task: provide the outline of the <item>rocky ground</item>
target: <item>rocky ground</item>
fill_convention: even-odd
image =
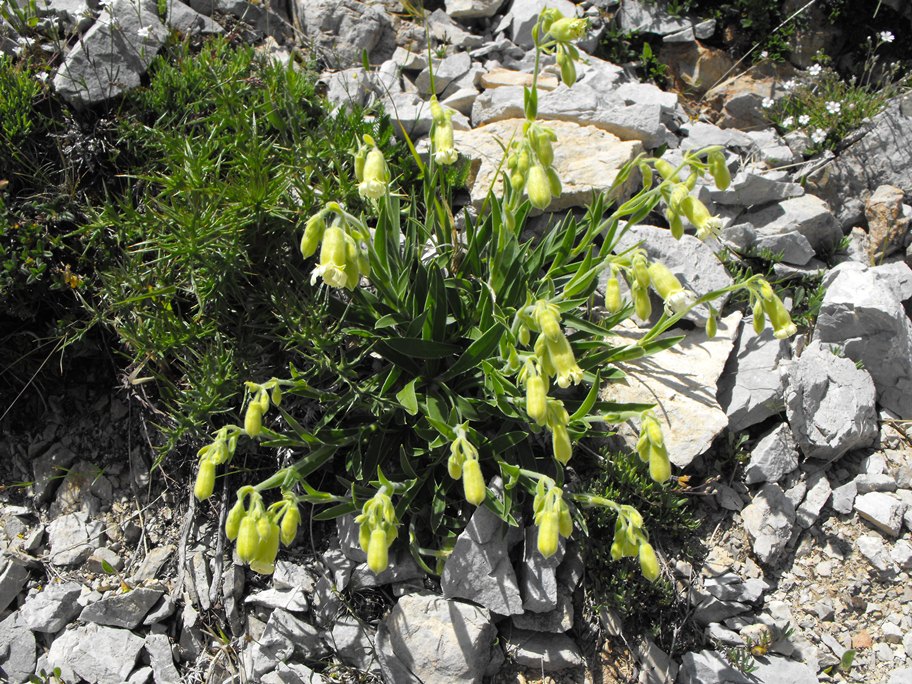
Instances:
[[[694,485],[706,558],[699,566],[660,553],[700,647],[672,658],[605,609],[593,622],[584,616],[585,570],[576,541],[568,544],[546,566],[526,553],[527,532],[507,533],[481,508],[460,538],[439,583],[429,580],[404,553],[378,578],[367,570],[349,519],[313,526],[268,579],[233,564],[219,531],[224,502],[196,506],[188,491],[189,473],[153,467],[148,405],[109,376],[76,359],[64,383],[24,400],[4,423],[0,447],[0,678],[19,683],[56,670],[64,682],[174,682],[469,681],[652,682],[912,682],[912,442],[906,432],[912,413],[912,253],[908,252],[912,191],[912,102],[897,98],[834,154],[805,159],[809,138],[798,130],[783,138],[764,122],[763,100],[779,98],[803,72],[790,66],[760,65],[717,85],[732,61],[700,43],[716,30],[714,22],[671,17],[656,4],[553,1],[563,11],[593,20],[582,47],[594,50],[607,23],[663,36],[675,78],[702,93],[704,109],[634,78],[622,67],[591,56],[571,90],[545,75],[538,116],[551,121],[561,141],[554,164],[566,187],[551,212],[579,209],[595,191],[609,189],[619,166],[640,152],[668,146],[667,158],[710,144],[724,144],[735,181],[726,192],[700,186],[697,193],[726,223],[719,244],[671,240],[665,228],[640,225],[629,235],[676,272],[685,285],[701,294],[732,282],[715,254],[725,246],[735,254],[780,253],[775,275],[786,280],[822,274],[825,290],[818,317],[806,335],[780,342],[736,311],[721,320],[717,337],[707,340],[696,311],[681,346],[629,365],[630,383],[605,389],[615,399],[657,401],[672,460]],[[223,0],[172,1],[166,23],[188,34],[239,32],[281,60],[302,44],[317,50],[332,70],[323,75],[328,97],[340,104],[380,99],[416,138],[430,130],[428,70],[422,29],[406,19],[395,2],[300,0],[281,6]],[[476,162],[467,203],[478,203],[488,190],[503,139],[522,116],[522,85],[529,83],[531,26],[544,3],[537,0],[449,0],[429,17],[430,34],[442,47],[436,53],[436,94],[456,111],[457,149]],[[168,34],[156,11],[141,0],[52,0],[42,11],[47,32],[78,32],[53,79],[56,90],[75,106],[93,106],[135,85]],[[0,49],[13,52],[21,46],[12,28],[0,21]],[[364,50],[378,67],[369,73],[360,66]]]

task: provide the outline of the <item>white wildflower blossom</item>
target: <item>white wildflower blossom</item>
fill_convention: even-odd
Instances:
[[[818,64],[815,64],[808,68],[808,74],[813,77],[820,75],[822,71],[822,67]]]
[[[148,39],[152,36],[152,32],[151,28],[147,26],[142,26],[137,31],[137,36],[143,40]]]
[[[798,117],[798,124],[801,126],[805,126],[809,124],[810,120],[810,116],[806,114],[803,114]]]
[[[781,122],[781,125],[786,128],[791,128],[794,124],[795,122],[793,117],[791,116],[787,116],[789,117],[785,117]]]
[[[826,109],[828,113],[835,115],[841,113],[841,103],[834,101],[828,101],[826,104]]]
[[[782,86],[783,89],[788,92],[794,90],[798,85],[795,80],[790,80],[783,83]]]
[[[883,31],[878,34],[879,41],[886,43],[892,43],[895,39],[894,34],[890,31]]]
[[[763,50],[760,54],[760,58],[764,60],[768,58],[769,57],[769,53],[767,50]]]
[[[823,129],[819,128],[814,130],[811,134],[811,139],[815,144],[819,144],[825,141],[827,135],[827,131]]]
[[[764,109],[769,109],[773,107],[774,103],[773,99],[768,97],[763,99],[761,104]]]

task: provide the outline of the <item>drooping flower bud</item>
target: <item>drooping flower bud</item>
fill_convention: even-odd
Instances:
[[[652,305],[647,289],[640,287],[635,280],[631,288],[631,295],[633,300],[635,313],[638,318],[644,321],[648,320],[652,312]]]
[[[554,156],[552,142],[556,137],[552,130],[538,124],[533,124],[529,132],[529,137],[533,148],[539,160],[543,166],[549,167],[553,164]]]
[[[638,555],[641,571],[644,577],[652,583],[660,576],[660,569],[657,557],[653,548],[648,542],[644,542],[639,545]]]
[[[539,552],[544,558],[548,558],[554,555],[558,549],[559,539],[559,513],[555,511],[546,511],[541,514],[538,525],[537,547]]]
[[[348,261],[348,241],[351,240],[339,225],[331,225],[325,231],[320,256],[320,264],[312,271],[311,284],[315,283],[317,277],[321,277],[328,286],[339,288],[347,287],[349,280],[346,268]]]
[[[376,200],[387,194],[390,177],[390,172],[383,154],[379,148],[375,146],[368,151],[363,168],[363,179],[358,185],[359,194],[364,197]]]
[[[577,79],[577,72],[575,62],[569,55],[560,49],[557,54],[556,59],[560,72],[562,82],[568,87],[572,87],[575,83]]]
[[[257,400],[252,400],[248,405],[244,422],[245,431],[249,437],[255,437],[260,434],[262,427],[262,422],[263,410],[261,405]]]
[[[609,276],[606,283],[605,298],[605,305],[608,312],[613,314],[619,312],[623,307],[619,281],[616,275],[612,272]]]
[[[216,465],[210,458],[203,458],[200,462],[194,489],[194,494],[197,499],[201,501],[208,499],[212,494],[214,489]]]
[[[650,477],[657,483],[662,483],[668,480],[671,476],[671,467],[667,452],[664,446],[660,446],[650,443],[649,464]]]
[[[278,525],[269,515],[259,518],[257,529],[259,536],[259,541],[254,556],[250,562],[250,568],[260,574],[272,574],[274,570],[274,564],[278,553],[281,533]]]
[[[576,360],[571,346],[565,335],[561,334],[556,340],[546,339],[546,343],[549,359],[554,369],[558,386],[565,389],[571,385],[578,385],[583,380],[583,373]]]
[[[326,226],[323,212],[319,212],[307,220],[300,245],[300,250],[303,258],[307,259],[315,253],[318,246],[323,237]]]
[[[562,500],[560,505],[559,520],[559,530],[560,536],[567,538],[571,536],[573,529],[573,522],[568,505]]]
[[[757,299],[754,303],[752,308],[753,316],[753,327],[755,334],[760,335],[765,327],[766,317],[763,307],[763,302],[761,299]]]
[[[432,136],[433,149],[435,162],[442,165],[450,165],[456,162],[458,158],[458,154],[454,146],[454,133],[451,119],[452,115],[452,111],[444,111],[441,106],[437,104],[441,111],[439,118],[434,116],[434,124]],[[436,98],[433,98],[433,103],[436,103]],[[432,116],[434,110],[432,105]]]
[[[301,518],[300,512],[296,503],[290,503],[282,518],[280,527],[282,544],[289,547],[296,537]]]
[[[529,169],[525,188],[529,200],[533,207],[542,210],[546,209],[551,204],[552,196],[550,182],[547,174],[543,166],[539,164],[535,164]]]
[[[259,542],[259,535],[257,529],[257,519],[252,515],[248,513],[241,521],[237,538],[237,553],[239,558],[242,562],[247,563],[255,556]]]
[[[710,237],[718,235],[722,225],[721,220],[717,217],[712,216],[706,206],[698,199],[691,195],[682,204],[682,208],[689,221],[697,228],[697,235],[698,239],[704,240]]]
[[[654,167],[665,180],[672,180],[678,183],[679,179],[675,173],[675,166],[663,159],[660,158],[655,160]]]
[[[462,478],[465,498],[467,502],[478,507],[485,499],[486,495],[486,490],[483,476],[481,472],[480,465],[477,459],[467,459],[463,465]]]
[[[380,527],[376,527],[371,531],[370,536],[367,553],[367,561],[369,569],[376,574],[383,572],[388,566],[388,542],[386,532]]]
[[[708,154],[707,160],[709,171],[718,189],[724,191],[730,186],[731,180],[731,176],[725,158],[724,153],[719,149]]]
[[[526,409],[527,413],[532,420],[539,425],[543,425],[547,416],[547,391],[545,379],[540,375],[535,375],[527,378],[526,383]]]
[[[552,427],[552,446],[555,458],[559,462],[564,466],[568,463],[572,455],[572,446],[568,431],[565,425],[557,424]]]
[[[763,308],[773,328],[775,339],[786,339],[797,333],[797,327],[792,321],[789,313],[781,300],[778,296],[774,295],[771,301],[764,302]]]
[[[244,518],[246,511],[243,500],[239,498],[236,503],[229,512],[226,517],[225,526],[226,537],[233,542],[238,536],[241,523]]]
[[[715,312],[711,312],[709,317],[707,320],[705,328],[707,339],[712,339],[716,336],[718,328],[717,316]]]

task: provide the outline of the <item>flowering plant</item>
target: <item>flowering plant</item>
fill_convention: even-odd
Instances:
[[[688,221],[702,238],[715,234],[721,224],[691,192],[699,175],[709,173],[722,188],[731,181],[721,148],[688,153],[679,166],[643,155],[621,168],[614,190],[639,172],[643,189],[610,212],[608,197],[595,197],[582,220],[568,216],[539,240],[524,238],[523,229],[531,207],[546,208],[561,187],[553,161],[554,132],[537,120],[536,81],[525,96],[526,124],[521,138],[505,145],[503,197],[490,193],[477,219],[466,213],[461,228],[451,212],[449,166],[458,162],[449,112],[433,99],[430,150],[425,160],[414,154],[424,182],[416,195],[394,193],[393,176],[380,149],[368,135],[355,153],[354,171],[370,209],[358,217],[332,200],[306,221],[300,247],[305,260],[319,254],[312,284],[321,283],[347,345],[334,360],[312,355],[306,367],[291,366],[289,378],[247,384],[248,396],[244,426],[226,425],[201,452],[196,493],[201,500],[212,494],[216,467],[231,460],[240,436],[300,453],[299,459],[257,485],[242,487],[225,529],[237,541],[237,556],[259,572],[269,572],[280,544],[294,539],[301,502],[321,507],[312,517],[320,520],[358,513],[359,542],[374,573],[386,569],[391,544],[402,543],[425,570],[437,574],[475,507],[484,506],[510,525],[518,525],[526,508],[537,527],[537,550],[544,558],[556,553],[561,540],[584,528],[580,506],[604,506],[617,513],[612,557],[638,557],[645,577],[656,580],[661,570],[641,515],[634,508],[572,488],[568,474],[575,452],[588,451],[620,421],[639,417],[642,427],[637,450],[655,481],[668,481],[672,472],[661,429],[648,404],[617,404],[600,399],[601,385],[622,377],[621,363],[667,348],[682,338],[662,335],[695,305],[709,303],[725,291],[748,289],[760,326],[767,318],[781,337],[795,332],[784,306],[766,282],[757,277],[702,296],[686,291],[667,266],[649,261],[642,247],[620,250],[617,243],[629,227],[662,203],[673,234],[680,238]],[[535,29],[536,54],[556,52],[565,84],[574,83],[579,54],[572,42],[585,31],[585,23],[545,9]],[[634,342],[618,343],[611,330],[630,316],[651,317],[650,289],[663,299],[666,307],[646,335]],[[284,398],[319,409],[304,419]],[[262,493],[278,489],[280,499],[266,507]],[[714,332],[717,313],[710,305],[709,334]],[[602,273],[607,279],[604,294],[597,291]]]

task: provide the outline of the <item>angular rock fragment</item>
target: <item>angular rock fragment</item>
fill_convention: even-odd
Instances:
[[[753,551],[763,563],[774,564],[781,556],[790,538],[795,519],[795,507],[778,485],[767,482],[751,502],[741,513],[745,528],[753,540]]]

